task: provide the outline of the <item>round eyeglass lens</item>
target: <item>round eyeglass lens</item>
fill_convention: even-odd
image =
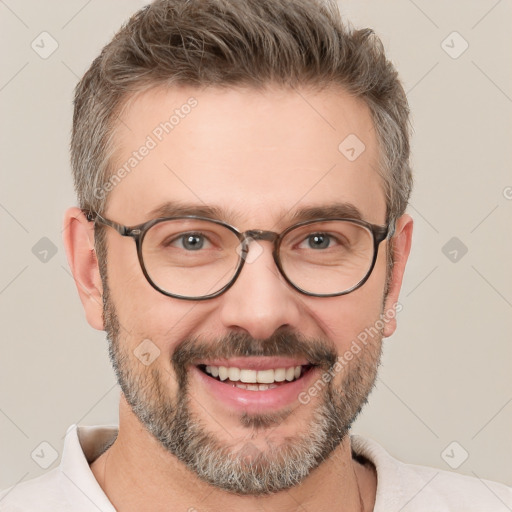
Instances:
[[[230,282],[236,272],[240,259],[241,245],[235,233],[225,226],[213,222],[197,219],[174,219],[157,223],[147,231],[142,243],[142,255],[145,268],[150,280],[160,289],[171,294],[192,298],[208,296],[220,290]]]
[[[290,230],[281,241],[280,250],[281,265],[284,273],[295,286],[307,292],[322,295],[338,294],[349,290],[356,286],[367,276],[372,264],[374,252],[374,242],[372,233],[368,228],[350,221],[338,221],[334,220],[310,223]]]

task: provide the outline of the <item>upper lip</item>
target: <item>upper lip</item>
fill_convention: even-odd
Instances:
[[[208,359],[197,361],[195,365],[215,366],[234,367],[243,369],[260,370],[264,370],[282,368],[286,368],[298,366],[309,365],[309,361],[303,358],[285,357],[259,357],[255,356],[253,357],[219,358],[215,359]]]

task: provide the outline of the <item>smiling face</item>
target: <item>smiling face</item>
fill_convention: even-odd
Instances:
[[[130,410],[156,439],[203,479],[222,488],[246,495],[271,492],[292,486],[302,480],[339,445],[372,388],[381,351],[381,333],[369,339],[355,356],[333,371],[336,362],[366,328],[373,326],[388,305],[384,301],[387,240],[382,243],[373,273],[362,287],[347,295],[335,297],[307,297],[291,287],[277,269],[269,241],[252,242],[247,261],[234,285],[216,298],[193,302],[165,296],[149,285],[140,268],[134,242],[105,227],[108,253],[103,291],[106,295],[105,324],[111,346],[111,356]],[[124,112],[117,136],[117,169],[130,161],[129,169],[111,191],[105,217],[130,227],[158,216],[153,212],[211,214],[243,231],[251,229],[282,231],[315,208],[320,217],[331,209],[356,213],[367,222],[385,226],[386,208],[382,182],[378,174],[378,146],[368,107],[338,89],[320,92],[283,90],[155,89],[138,96]],[[350,135],[348,153],[342,142]],[[308,395],[307,403],[298,397]]]

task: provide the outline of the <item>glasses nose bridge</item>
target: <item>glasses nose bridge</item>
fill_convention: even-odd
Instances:
[[[272,255],[275,263],[280,273],[282,273],[279,260],[277,244],[275,243],[280,239],[280,234],[272,231],[253,229],[241,233],[240,236],[242,242],[241,253],[241,266],[243,266],[246,261],[247,256],[249,252],[251,241],[268,241],[272,243]]]
[[[272,231],[253,229],[241,233],[242,243],[242,252],[246,254],[249,252],[249,246],[251,241],[268,241],[272,243],[272,254],[276,263],[278,263],[277,248],[276,242],[280,236],[278,233]]]
[[[275,245],[276,240],[279,238],[279,234],[275,232],[271,231],[261,230],[249,230],[242,233],[243,241],[247,244],[251,239],[256,240],[269,241]]]

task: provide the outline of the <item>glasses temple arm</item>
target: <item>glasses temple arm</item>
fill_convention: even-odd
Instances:
[[[88,221],[102,224],[111,227],[117,231],[120,235],[125,236],[130,236],[129,229],[128,227],[122,225],[110,220],[103,217],[99,214],[95,212],[86,210],[85,212]]]
[[[392,238],[394,236],[396,229],[396,218],[393,217],[390,221],[388,225],[388,232],[386,237],[388,240]]]

